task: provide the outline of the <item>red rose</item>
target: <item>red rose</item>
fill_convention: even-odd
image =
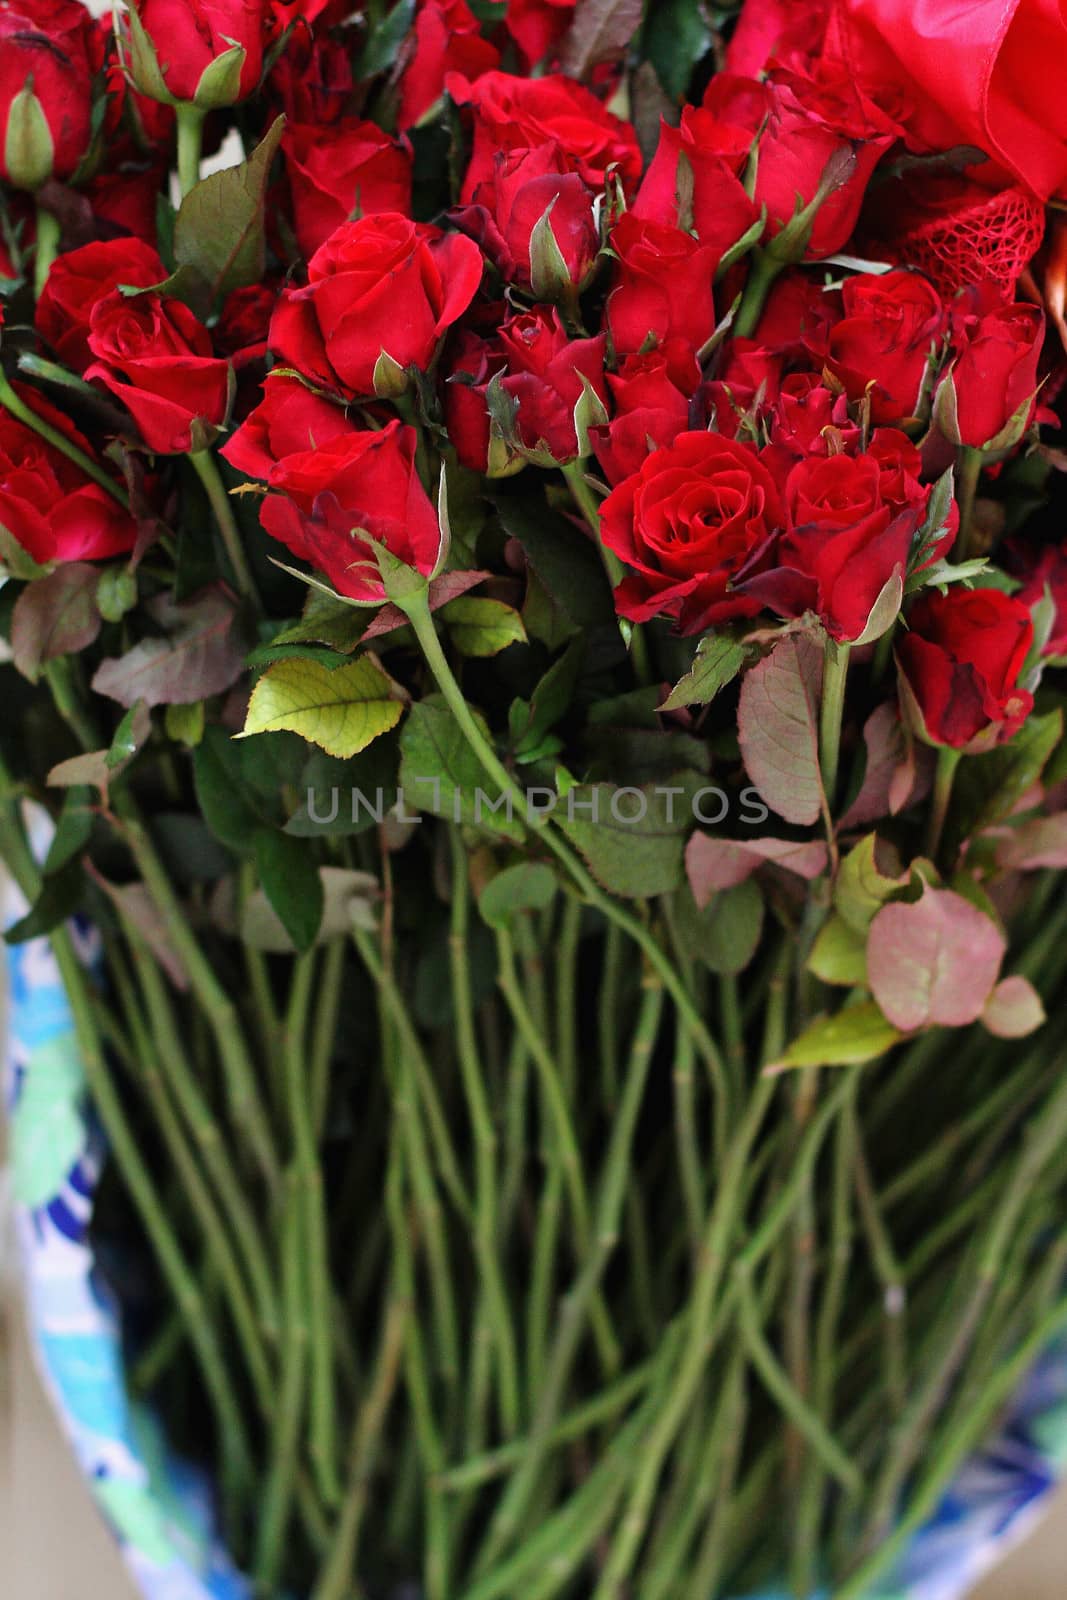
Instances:
[[[747,4],[741,11],[727,50],[727,65],[730,72],[755,78],[765,71],[771,61],[791,59],[795,54],[812,55],[821,47],[829,15],[827,0],[760,0],[759,4]]]
[[[124,238],[91,243],[56,257],[36,305],[35,328],[52,349],[61,363],[81,373],[92,359],[88,339],[91,315],[97,303],[120,285],[146,288],[162,282],[168,273],[156,250],[139,239]]]
[[[464,328],[452,342],[448,378],[443,387],[445,423],[449,439],[462,465],[482,475],[489,470],[490,422],[486,401],[486,390],[491,379],[506,369],[507,363],[498,340],[489,341]]]
[[[441,537],[437,516],[415,469],[416,431],[394,420],[379,432],[353,431],[339,434],[305,453],[287,454],[272,468],[268,480],[271,490],[261,508],[261,523],[267,532],[328,577],[338,593],[366,602],[386,599],[372,549],[357,536],[361,530],[427,577],[438,563]]]
[[[500,331],[500,342],[507,361],[507,372],[501,387],[518,403],[516,423],[519,440],[529,451],[544,452],[557,462],[567,462],[579,454],[573,412],[583,392],[583,376],[603,402],[607,399],[604,365],[606,342],[604,334],[590,339],[570,339],[555,309],[541,306],[507,320]]]
[[[582,178],[570,169],[557,145],[547,143],[535,149],[499,153],[492,178],[477,187],[471,205],[459,208],[454,215],[458,226],[478,241],[507,280],[531,287],[531,235],[546,215],[571,285],[581,285],[598,254],[600,239],[594,212],[594,197]],[[545,287],[538,281],[538,292],[545,293]]]
[[[1042,652],[1046,657],[1067,657],[1067,540],[1057,544],[1041,547],[1009,545],[1007,552],[1007,565],[1023,580],[1016,597],[1030,610],[1048,595],[1051,599],[1054,610],[1052,626]]]
[[[562,40],[572,23],[577,0],[509,0],[505,18],[505,26],[522,53],[528,65],[533,66],[545,59]]]
[[[390,138],[373,123],[345,117],[327,128],[317,124],[289,124],[281,143],[292,195],[295,234],[303,256],[309,258],[331,234],[354,214],[381,212],[409,213],[411,205],[412,163],[408,146]]]
[[[103,488],[92,481],[60,451],[43,441],[37,433],[0,409],[0,523],[39,564],[108,558],[131,550],[137,537],[134,519]],[[30,388],[15,383],[15,389],[24,403],[62,436],[95,460],[93,448],[63,413]]]
[[[640,469],[651,447],[665,446],[690,427],[690,404],[701,382],[701,370],[692,349],[684,340],[673,340],[648,352],[629,355],[618,373],[607,376],[616,412],[610,423],[593,431],[596,455],[610,484],[614,486]]]
[[[322,245],[309,262],[307,288],[286,291],[280,300],[271,325],[271,347],[281,364],[293,367],[323,387],[351,397],[372,395],[375,366],[383,352],[402,368],[429,368],[445,331],[466,311],[479,287],[484,258],[473,241],[459,234],[441,235],[398,214],[382,213],[344,224]]]
[[[794,215],[797,209],[813,201],[824,179],[834,168],[838,169],[832,190],[820,202],[804,255],[806,260],[817,260],[841,250],[853,232],[866,189],[878,161],[901,130],[857,91],[842,68],[823,67],[817,79],[790,72],[777,72],[771,86],[770,110],[759,143],[754,194],[756,205],[767,205],[769,235],[774,236]]]
[[[859,441],[859,429],[849,419],[847,396],[831,391],[816,373],[793,373],[783,379],[770,424],[770,442],[764,454],[765,462],[783,484],[796,462],[809,456],[820,457],[829,454],[832,440],[836,450],[854,449]]]
[[[159,76],[145,70],[140,52],[127,45],[131,75],[138,90],[154,99],[163,99],[168,95],[181,102],[195,101],[205,108],[229,105],[248,97],[259,85],[271,13],[264,0],[134,0],[140,21],[155,50]],[[244,51],[236,83],[227,74],[224,82],[212,65],[235,49]]]
[[[753,340],[738,338],[728,342],[718,377],[704,386],[701,397],[709,417],[713,418],[716,431],[732,437],[746,419],[755,424],[777,399],[782,375],[782,358]]]
[[[270,74],[268,87],[291,123],[316,125],[321,129],[341,119],[353,94],[354,82],[350,49],[341,41],[327,34],[315,38],[301,17]]]
[[[758,599],[730,591],[731,578],[782,524],[782,507],[777,487],[753,448],[708,432],[688,432],[646,458],[638,472],[614,489],[601,508],[601,534],[604,544],[634,570],[615,591],[619,614],[640,622],[660,614],[675,617],[680,632],[692,635],[733,616],[752,616],[761,608]]]
[[[650,339],[658,344],[674,338],[684,340],[695,351],[699,351],[716,328],[712,285],[717,258],[714,248],[701,245],[689,234],[673,226],[644,222],[627,211],[613,229],[610,242],[618,257],[615,287],[608,300],[607,319],[616,350],[621,354],[641,350]]]
[[[1036,305],[998,303],[971,316],[957,317],[962,347],[938,392],[937,420],[951,442],[981,449],[995,441],[999,447],[1009,448],[1018,442],[1034,415],[1038,383],[1037,371],[1044,332],[1044,316]]]
[[[945,329],[945,317],[939,296],[925,277],[897,268],[881,276],[861,274],[847,280],[842,291],[844,317],[828,333],[826,363],[854,401],[870,393],[872,419],[876,422],[898,422],[916,414],[929,363],[939,349]]]
[[[945,595],[927,592],[908,610],[908,626],[897,643],[897,659],[907,693],[926,737],[933,743],[962,749],[978,739],[984,744],[1012,736],[1032,708],[1032,696],[1017,683],[1033,641],[1033,626],[1029,611],[1019,599],[988,587],[969,591],[954,585]]]
[[[657,150],[632,209],[640,219],[673,225],[679,224],[679,162],[684,156],[692,179],[691,213],[693,226],[701,243],[713,247],[719,259],[748,232],[759,216],[759,207],[748,195],[740,178],[755,139],[750,126],[732,123],[729,100],[722,91],[723,77],[716,77],[711,83],[723,105],[720,113],[717,101],[706,100],[704,107],[685,107],[679,128],[662,124]],[[757,95],[766,95],[764,87],[750,84],[745,87]]]
[[[880,464],[871,456],[838,454],[801,460],[790,473],[785,492],[788,526],[775,545],[769,569],[742,580],[740,587],[782,616],[793,617],[814,611],[828,633],[838,641],[854,641],[862,635],[876,600],[892,576],[904,577],[913,536],[922,516],[918,507],[895,513],[882,497]]]
[[[498,151],[535,148],[550,142],[556,145],[569,165],[594,191],[603,187],[608,168],[617,168],[624,187],[631,193],[641,175],[642,159],[633,128],[604,109],[594,93],[560,74],[527,80],[504,72],[489,72],[472,84],[459,74],[450,74],[446,87],[457,103],[473,108],[474,140],[472,155],[461,192],[462,203],[471,203],[480,184],[492,181]]]
[[[778,278],[771,290],[756,329],[755,336],[760,344],[781,354],[795,367],[812,365],[812,352],[817,355],[820,371],[831,328],[841,318],[841,293],[835,289],[828,289],[810,274],[791,266]]]
[[[268,376],[263,386],[261,401],[222,447],[220,453],[238,470],[254,478],[266,479],[275,465],[287,456],[313,451],[339,434],[356,431],[343,408],[310,390],[297,379],[279,374]]]
[[[229,361],[215,357],[209,332],[183,303],[148,291],[131,297],[115,289],[96,304],[92,312],[88,342],[95,361],[84,376],[98,379],[128,408],[149,451],[171,455],[201,448],[209,441],[210,431],[223,425],[229,408],[232,371]]]
[[[134,237],[156,248],[159,201],[160,193],[167,181],[168,165],[163,162],[124,164],[113,171],[101,171],[92,179],[80,186],[80,191],[89,202],[98,233],[113,236]]]
[[[269,327],[279,290],[278,280],[268,280],[232,290],[226,297],[213,330],[213,340],[216,351],[229,359],[237,370],[267,357]]]
[[[92,132],[93,77],[103,64],[103,51],[89,11],[76,0],[16,0],[0,9],[0,176],[15,187],[35,190],[51,177],[68,179],[87,152]],[[47,128],[47,139],[22,139],[10,125],[11,102],[26,90],[32,93]]]
[[[456,72],[471,81],[499,67],[500,55],[496,47],[481,37],[480,24],[464,0],[420,0],[404,56],[405,63],[399,82],[400,102],[399,126],[404,129],[412,128],[442,97],[448,73]]]

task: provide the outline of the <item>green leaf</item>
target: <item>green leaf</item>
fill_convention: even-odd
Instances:
[[[754,956],[762,934],[764,915],[764,898],[758,883],[750,878],[715,895],[702,914],[703,937],[696,949],[698,956],[712,971],[724,976],[732,976],[743,972]]]
[[[906,872],[896,877],[883,873],[876,859],[877,835],[872,833],[863,838],[841,862],[835,883],[834,904],[839,915],[856,934],[865,935],[874,917],[881,907],[907,890],[912,876]]]
[[[946,840],[947,849],[958,849],[964,840],[998,823],[1012,812],[1019,801],[1039,779],[1052,753],[1060,743],[1063,735],[1063,711],[1058,709],[1047,714],[1030,716],[1011,740],[984,754],[964,758],[956,774]]]
[[[317,661],[295,659],[279,662],[260,677],[252,693],[241,738],[272,731],[288,730],[317,745],[336,758],[352,757],[400,721],[406,698],[405,692],[384,672],[374,655],[368,654],[353,662],[330,670]]]
[[[401,46],[405,41],[413,23],[417,0],[400,0],[385,19],[370,28],[366,42],[355,64],[354,71],[355,80],[361,83],[386,71],[394,65]]]
[[[507,928],[519,913],[544,910],[550,905],[557,891],[556,876],[546,864],[526,862],[506,868],[491,879],[479,896],[478,905],[483,920],[491,927]]]
[[[523,837],[523,825],[482,768],[443,698],[434,694],[412,706],[400,738],[401,759],[400,782],[406,807],[440,816],[518,841]]]
[[[692,797],[705,781],[694,773],[677,774],[668,794],[664,783],[622,787],[608,782],[571,788],[554,813],[557,820],[581,853],[592,874],[605,889],[628,898],[647,898],[676,889],[682,880],[685,836],[692,826]]]
[[[143,746],[151,733],[151,714],[144,701],[137,701],[126,713],[121,720],[105,757],[106,767],[113,773],[124,767]]]
[[[253,837],[263,819],[240,778],[237,752],[225,730],[215,723],[205,728],[204,737],[194,752],[193,773],[198,807],[212,834],[229,849],[239,854],[249,852]]]
[[[4,933],[5,942],[12,945],[45,935],[68,919],[80,907],[85,883],[84,876],[79,860],[71,860],[58,871],[45,877],[38,897],[29,912]]]
[[[676,101],[683,100],[695,68],[713,45],[713,35],[702,8],[691,0],[656,0],[649,8],[644,40],[646,53],[653,64],[666,92]]]
[[[55,873],[80,856],[90,838],[95,817],[91,805],[91,788],[83,785],[68,789],[53,835],[43,869],[46,876]]]
[[[248,161],[209,175],[188,192],[177,214],[174,231],[174,256],[177,268],[194,269],[208,285],[213,302],[235,289],[260,282],[266,265],[265,198],[271,167],[284,130],[285,118],[278,115]]]
[[[440,611],[441,618],[447,624],[455,647],[462,655],[481,658],[495,656],[513,644],[526,642],[526,631],[519,613],[502,602],[487,598],[464,596],[448,603]]]
[[[324,904],[323,886],[309,845],[296,838],[274,830],[260,828],[254,838],[253,849],[258,876],[266,896],[298,952],[304,953],[315,943],[322,920]]]
[[[781,1071],[793,1068],[860,1065],[880,1058],[900,1040],[901,1034],[886,1020],[873,1002],[865,1002],[846,1008],[833,1016],[816,1018],[772,1065],[771,1070]]]
[[[25,1064],[22,1087],[11,1118],[12,1175],[14,1198],[29,1209],[46,1206],[60,1194],[82,1149],[85,1137],[80,1101],[83,1091],[83,1079],[77,1042],[73,1032],[66,1032],[36,1047]]]
[[[807,963],[807,970],[824,983],[851,988],[867,984],[865,941],[841,916],[831,916],[817,936]]]
[[[591,542],[577,534],[573,526],[549,508],[540,496],[532,496],[528,487],[520,494],[499,493],[494,499],[504,531],[519,542],[542,584],[557,605],[577,627],[587,629],[602,625],[615,626],[615,609],[610,587],[595,548]]]
[[[709,703],[719,691],[739,673],[749,653],[745,645],[726,633],[712,633],[700,640],[692,666],[682,679],[676,684],[660,709],[665,711]]]
[[[573,641],[547,671],[536,687],[529,702],[519,699],[513,701],[509,711],[509,728],[518,761],[529,759],[543,744],[550,731],[568,710],[585,654],[584,639]]]
[[[203,739],[205,724],[205,706],[203,700],[189,703],[168,705],[165,709],[165,728],[168,739],[194,750]]]
[[[306,643],[317,643],[343,654],[351,654],[358,646],[371,620],[372,613],[335,600],[317,590],[311,590],[301,619],[275,635],[271,642],[276,646]]]

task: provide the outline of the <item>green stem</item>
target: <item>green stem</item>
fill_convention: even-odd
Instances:
[[[183,103],[176,107],[177,133],[177,163],[180,190],[183,199],[200,180],[201,149],[205,112],[191,103]]]
[[[61,234],[60,223],[53,213],[38,201],[36,207],[35,252],[34,268],[35,294],[39,300],[44,289],[52,263],[58,254]]]
[[[930,860],[936,863],[940,849],[944,827],[948,814],[955,777],[962,755],[961,751],[944,745],[938,751],[933,794],[928,820],[925,844],[925,853]]]
[[[313,952],[296,960],[285,1027],[285,1069],[292,1166],[302,1225],[300,1232],[304,1292],[307,1298],[309,1346],[309,1424],[311,1461],[322,1500],[331,1507],[341,1499],[337,1473],[336,1395],[331,1326],[332,1297],[324,1184],[314,1136],[305,1050],[315,964]]]
[[[850,651],[849,643],[839,643],[827,635],[824,647],[824,664],[820,718],[820,762],[827,805],[832,811],[837,790],[843,713]]]
[[[757,248],[750,257],[750,268],[738,312],[733,325],[733,336],[739,338],[749,338],[753,336],[763,311],[769,292],[787,263],[776,259],[766,252]]]
[[[970,559],[974,554],[974,538],[975,534],[974,517],[975,505],[984,459],[982,451],[970,446],[961,446],[958,453],[956,469],[956,496],[959,507],[959,528],[953,552],[955,559],[960,562]]]
[[[129,500],[124,490],[111,476],[76,445],[34,412],[17,394],[4,374],[0,371],[0,404],[12,415],[76,465],[125,509],[129,510]]]
[[[295,1168],[289,1175],[287,1196],[282,1221],[282,1285],[283,1333],[280,1388],[276,1404],[270,1462],[260,1506],[254,1568],[258,1591],[266,1594],[277,1593],[297,1477],[301,1429],[306,1409],[308,1354],[307,1306],[303,1252],[305,1247],[301,1197],[302,1176]]]
[[[517,814],[556,856],[586,900],[638,945],[664,985],[710,1073],[723,1115],[729,1100],[722,1058],[692,997],[670,959],[648,927],[621,906],[599,887],[574,850],[557,831],[553,820],[538,825],[528,813],[525,794],[500,761],[467,702],[442,649],[430,611],[425,589],[413,595],[394,596],[395,603],[405,612],[439,688],[474,754],[503,795],[510,796]]]
[[[188,453],[188,459],[196,471],[210,503],[239,592],[246,597],[256,598],[255,584],[245,554],[241,535],[231,501],[224,484],[215,458],[210,448]]]

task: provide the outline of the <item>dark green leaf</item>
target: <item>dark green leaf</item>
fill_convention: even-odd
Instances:
[[[479,911],[484,921],[492,927],[507,928],[516,915],[528,911],[542,910],[551,904],[557,889],[556,877],[551,869],[543,863],[525,862],[506,868],[491,879],[479,896]]]
[[[90,563],[69,562],[59,566],[52,572],[29,583],[18,598],[13,611],[11,642],[15,665],[24,676],[35,682],[43,664],[64,655],[76,653],[88,647],[98,636],[103,622],[95,599],[101,571]]]
[[[276,830],[260,829],[255,833],[253,845],[256,867],[263,890],[298,952],[306,952],[315,942],[322,920],[324,901],[322,884],[309,845]]]
[[[655,0],[649,9],[644,39],[646,53],[652,62],[667,93],[675,100],[681,100],[685,95],[696,66],[704,57],[713,44],[713,33],[706,19],[704,7],[698,0]]]
[[[610,588],[595,547],[569,523],[526,489],[522,495],[498,495],[495,501],[502,524],[507,534],[518,541],[542,583],[557,604],[579,628],[591,628],[603,624],[615,624],[615,610]]]
[[[67,792],[45,860],[44,873],[51,876],[81,855],[91,835],[94,819],[91,803],[92,793],[88,786],[76,786]]]
[[[212,300],[217,300],[234,289],[257,283],[262,279],[266,263],[265,198],[272,163],[284,129],[285,118],[278,116],[248,161],[212,174],[193,187],[183,201],[174,224],[174,255],[177,268],[187,267],[198,273],[209,286]]]
[[[946,842],[950,850],[958,847],[965,839],[994,825],[1010,814],[1018,802],[1038,780],[1051,754],[1061,742],[1063,731],[1063,712],[1059,709],[1045,714],[1031,716],[1010,741],[985,754],[964,758],[956,774],[950,818],[946,833]]]
[[[685,835],[692,828],[693,794],[702,787],[702,780],[687,772],[657,785],[619,787],[611,783],[577,786],[560,800],[554,815],[584,858],[595,878],[609,891],[630,898],[645,898],[672,891],[682,879]]]
[[[407,809],[432,813],[517,840],[523,836],[523,825],[499,793],[495,781],[488,777],[441,696],[432,696],[412,706],[400,737],[401,760],[400,781]]]
[[[11,945],[46,935],[73,915],[81,903],[85,881],[80,861],[72,860],[60,870],[45,877],[37,899],[27,914],[5,932],[5,941]]]
[[[194,754],[193,767],[197,801],[202,815],[212,833],[228,848],[243,855],[252,848],[252,839],[262,820],[252,798],[241,781],[238,757],[225,730],[214,724],[206,727],[203,739]]]
[[[357,82],[363,82],[386,71],[394,65],[401,46],[405,41],[413,23],[417,0],[400,0],[384,20],[371,28],[365,44],[355,64],[354,74]]]

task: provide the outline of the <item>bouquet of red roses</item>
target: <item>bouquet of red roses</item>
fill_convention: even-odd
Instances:
[[[131,1346],[131,1382],[153,1392],[174,1443],[212,1468],[229,1548],[264,1596],[424,1595],[425,1600],[705,1600],[774,1585],[857,1600],[884,1576],[1067,1313],[1067,1094],[1059,1042],[1067,961],[1066,543],[1058,407],[1064,384],[1067,36],[1046,0],[912,15],[892,0],[750,0],[743,13],[685,0],[367,0],[140,0],[105,23],[71,0],[14,0],[0,15],[0,545],[4,639],[0,852],[31,904],[7,939],[51,936],[112,1162],[99,1226],[125,1239],[125,1274],[152,1298]],[[100,970],[84,970],[69,928],[82,914],[101,936]],[[28,847],[27,806],[52,822],[44,860]]]

